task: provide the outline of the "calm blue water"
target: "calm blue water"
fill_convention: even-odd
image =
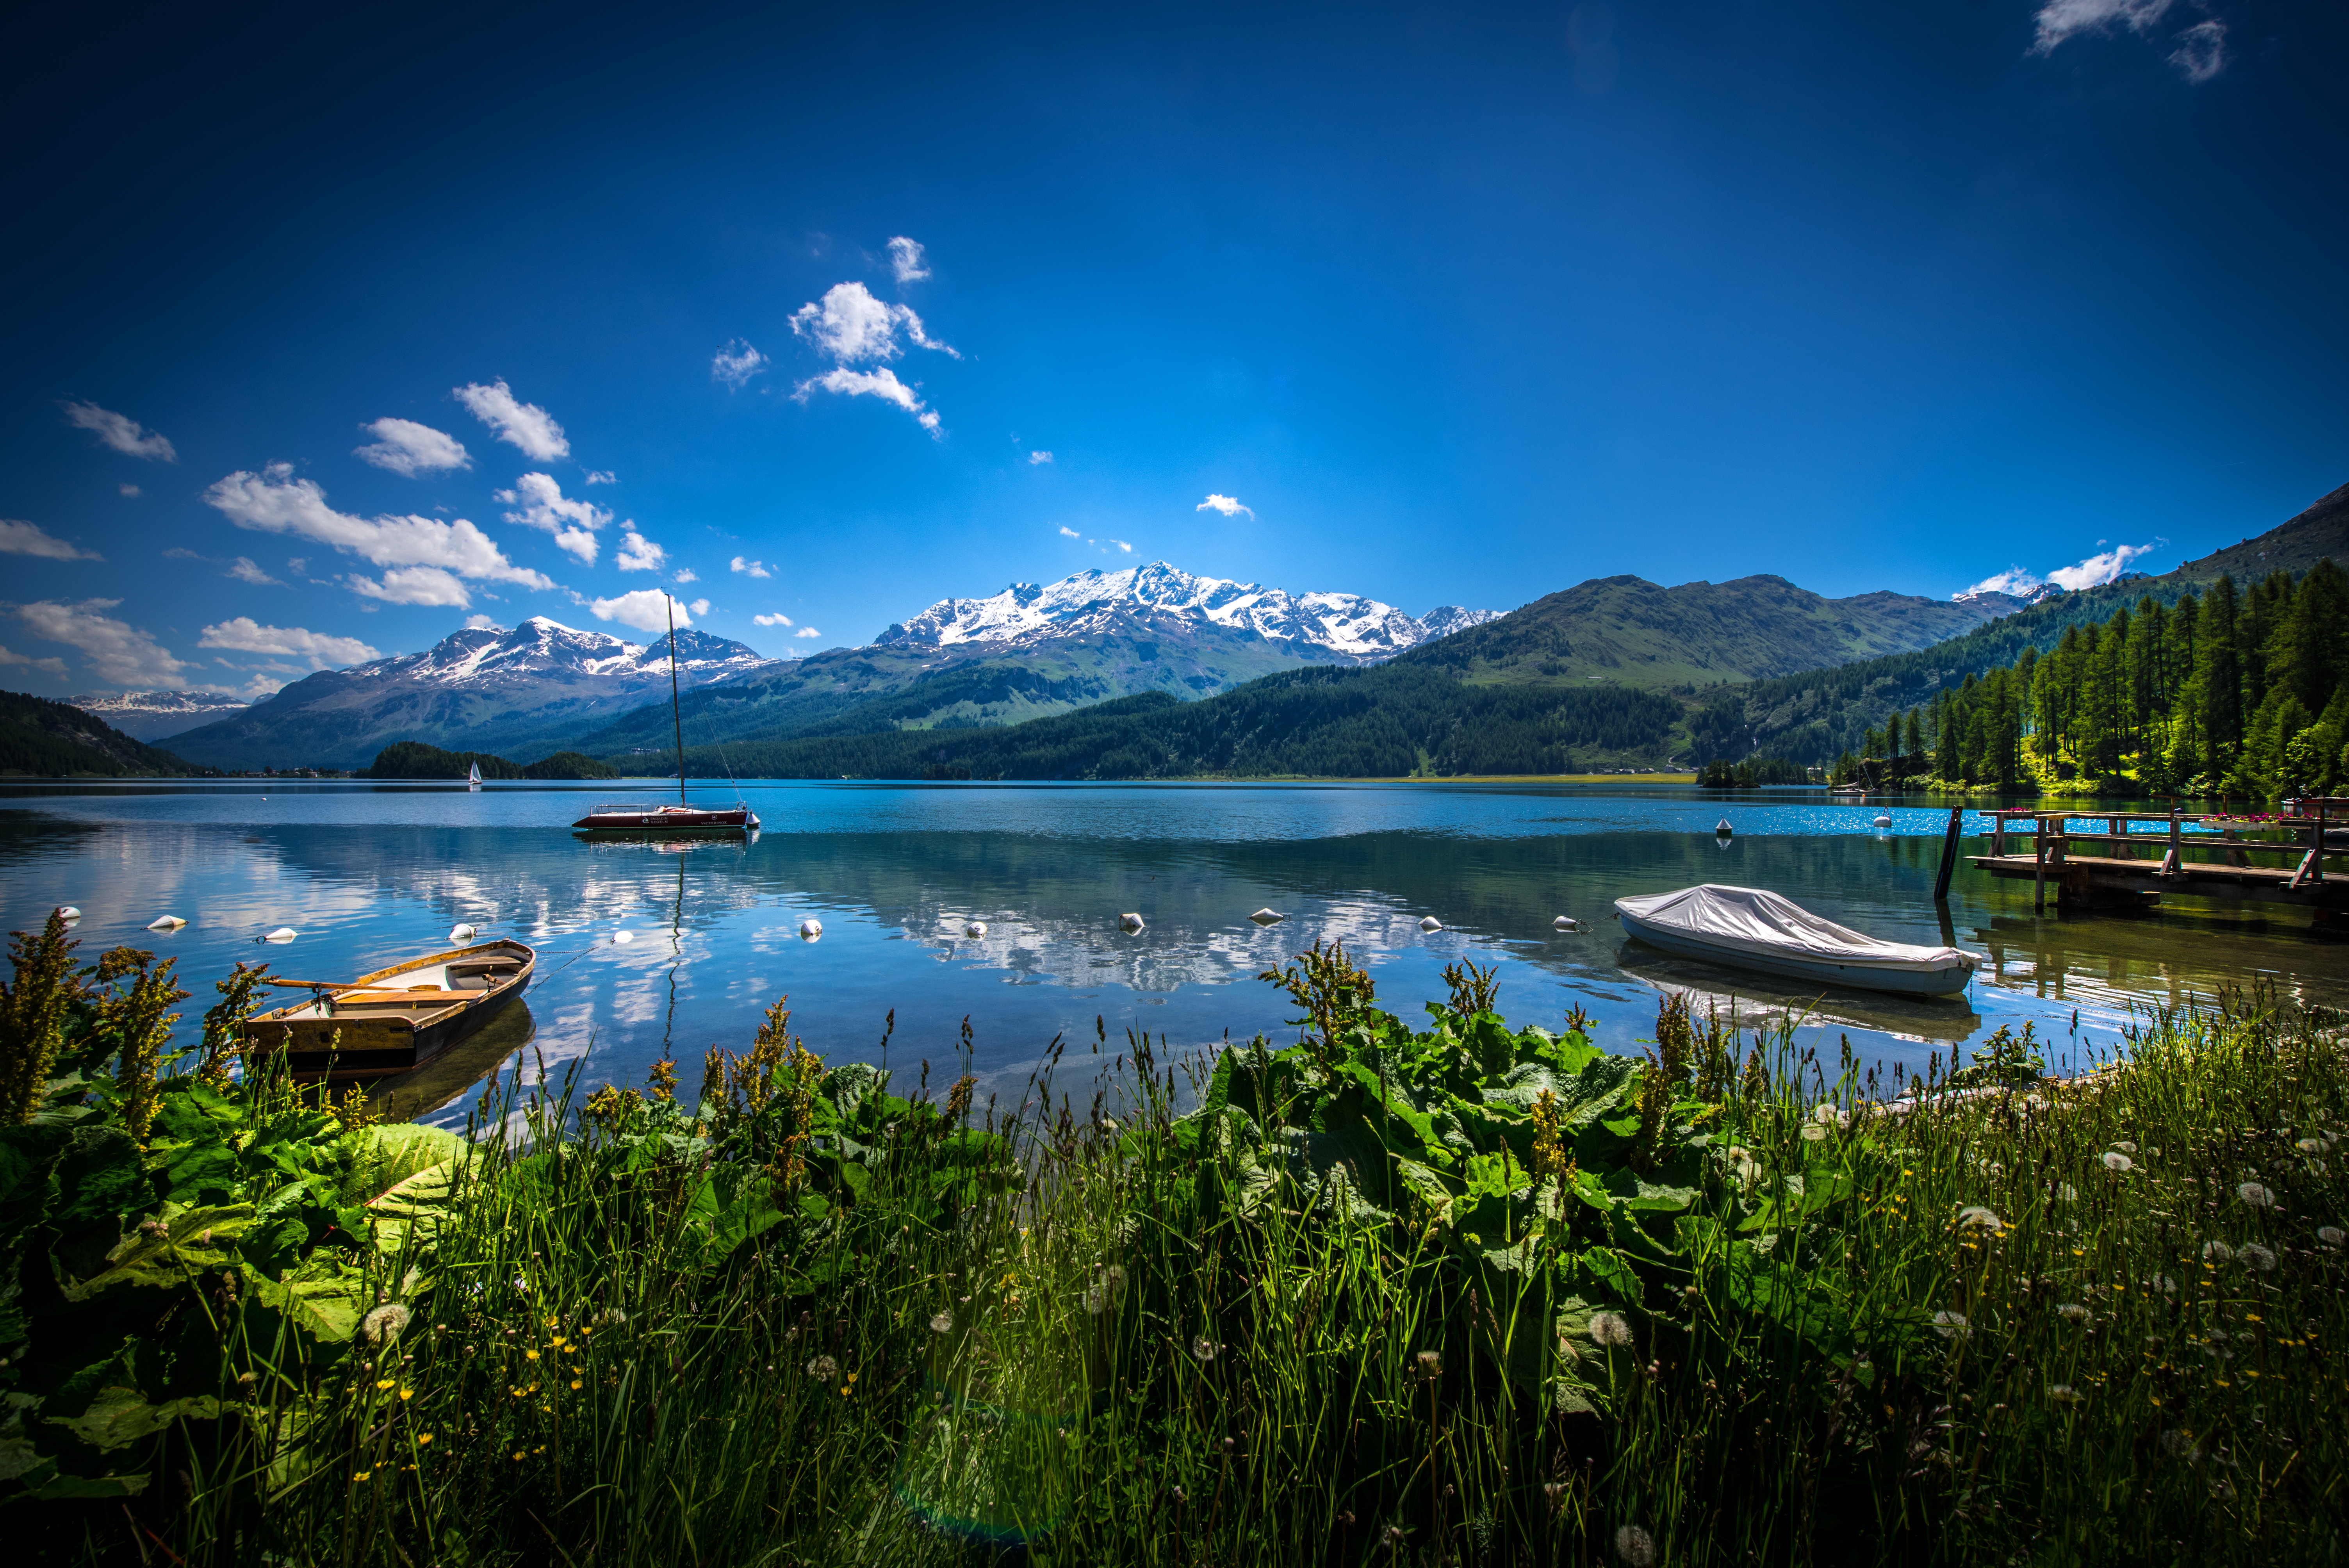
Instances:
[[[1341,938],[1368,963],[1384,1005],[1407,1015],[1445,992],[1439,972],[1457,956],[1501,965],[1503,1011],[1549,1026],[1580,1006],[1617,1049],[1649,1035],[1662,989],[1756,1018],[1791,1009],[1870,1057],[1906,1068],[2029,1017],[2067,1054],[2112,1040],[2133,1004],[2170,1003],[2261,975],[2309,1001],[2349,1006],[2349,948],[2307,937],[2304,914],[2179,902],[2155,915],[2033,916],[2029,887],[1959,870],[1945,933],[1930,894],[1947,810],[1894,808],[1889,831],[1869,826],[1878,810],[1800,795],[1730,802],[1661,786],[774,784],[745,788],[766,829],[750,843],[583,842],[564,826],[595,800],[633,797],[613,786],[238,783],[21,786],[0,789],[0,914],[8,929],[31,929],[57,903],[79,906],[84,958],[125,942],[180,958],[191,1030],[219,974],[259,956],[295,978],[341,978],[441,946],[458,921],[542,951],[527,1017],[445,1065],[426,1099],[456,1094],[527,1037],[551,1066],[581,1059],[586,1081],[635,1081],[667,1048],[694,1082],[707,1045],[746,1047],[761,1007],[788,993],[796,1031],[831,1059],[874,1059],[892,1008],[891,1066],[951,1076],[966,1016],[977,1068],[990,1084],[1013,1088],[1056,1034],[1089,1044],[1100,1018],[1114,1044],[1129,1026],[1190,1047],[1283,1030],[1288,1005],[1254,976],[1319,938]],[[1828,995],[1663,956],[1625,940],[1610,918],[1613,898],[1711,881],[1775,888],[1834,920],[1898,941],[1954,941],[1991,960],[1967,998],[1938,1002]],[[168,937],[140,928],[167,912],[191,923]],[[301,933],[290,944],[257,946],[254,938],[282,924]],[[1550,930],[1559,913],[1592,924],[1584,935]],[[1265,905],[1289,916],[1268,929],[1247,918]],[[698,801],[730,798],[723,783],[695,789]],[[1723,845],[1712,830],[1725,812],[1737,832]],[[1139,934],[1120,931],[1123,912],[1145,917]],[[796,934],[810,916],[824,928],[812,944]],[[432,1117],[461,1118],[469,1095]]]

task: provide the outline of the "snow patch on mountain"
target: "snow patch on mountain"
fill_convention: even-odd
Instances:
[[[880,634],[876,645],[951,645],[977,643],[1016,645],[1082,634],[1099,624],[1139,610],[1254,632],[1267,639],[1304,644],[1365,663],[1387,658],[1439,636],[1497,618],[1499,613],[1443,606],[1420,618],[1362,595],[1331,593],[1290,593],[1287,590],[1191,574],[1161,562],[1115,572],[1085,571],[1050,584],[1017,583],[986,599],[945,599]]]
[[[244,699],[212,693],[128,690],[117,693],[89,693],[69,697],[64,700],[134,739],[150,740],[232,715],[248,706]]]
[[[666,638],[640,645],[603,632],[574,628],[543,616],[533,616],[511,630],[495,626],[459,630],[420,654],[398,655],[347,668],[342,674],[352,678],[398,678],[446,686],[501,686],[554,675],[614,677],[626,684],[668,676],[669,645]],[[676,634],[677,671],[682,683],[698,686],[730,677],[775,662],[740,643],[685,628]]]

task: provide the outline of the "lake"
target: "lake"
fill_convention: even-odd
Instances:
[[[2349,1006],[2349,946],[2307,935],[2304,912],[2178,901],[2152,914],[2033,915],[2028,883],[1994,882],[1961,865],[1943,919],[1930,897],[1948,809],[1892,807],[1889,830],[1869,825],[1877,811],[1800,790],[1723,798],[1658,785],[787,783],[742,788],[766,827],[751,843],[585,841],[565,825],[600,800],[663,798],[644,784],[456,786],[244,780],[0,786],[0,910],[8,929],[36,929],[53,905],[78,906],[82,959],[125,943],[179,958],[189,1038],[219,976],[242,959],[300,979],[336,979],[440,948],[455,923],[533,944],[542,954],[527,1008],[441,1065],[401,1110],[460,1122],[471,1083],[526,1042],[551,1066],[580,1061],[585,1082],[640,1083],[647,1066],[673,1049],[689,1088],[710,1043],[746,1049],[764,1006],[788,994],[796,1032],[829,1060],[881,1059],[885,1016],[895,1012],[887,1064],[951,1078],[969,1019],[969,1063],[987,1088],[1012,1092],[1056,1035],[1090,1050],[1099,1019],[1115,1050],[1130,1027],[1190,1048],[1264,1032],[1287,1044],[1290,1004],[1256,976],[1318,939],[1341,938],[1371,972],[1382,1006],[1414,1019],[1456,958],[1499,965],[1501,1011],[1552,1028],[1578,1006],[1610,1049],[1649,1037],[1663,990],[1755,1020],[1792,1012],[1833,1057],[1837,1037],[1900,1073],[2032,1019],[2068,1066],[2111,1044],[2131,1011],[2261,980],[2304,1002]],[[1658,954],[1623,938],[1610,901],[1702,882],[1770,887],[1835,920],[1893,940],[1961,944],[1988,960],[1967,996],[1933,1002],[1810,992]],[[163,913],[191,923],[171,936],[141,929]],[[301,933],[292,944],[255,944],[279,925]],[[722,782],[695,787],[697,800],[731,798]],[[1560,913],[1587,923],[1580,934],[1550,929]],[[1261,906],[1288,917],[1266,928],[1248,919]]]

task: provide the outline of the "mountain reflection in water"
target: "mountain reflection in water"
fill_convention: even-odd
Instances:
[[[2029,887],[1960,872],[1946,912],[1930,901],[1946,810],[1897,809],[1889,831],[1868,825],[1876,810],[1806,796],[1713,798],[1671,787],[754,785],[742,791],[768,827],[754,841],[586,841],[565,831],[583,790],[546,785],[402,788],[267,783],[10,787],[0,817],[0,907],[12,929],[31,929],[58,903],[80,906],[84,959],[123,942],[181,958],[185,1039],[231,964],[265,956],[283,974],[331,979],[439,947],[454,923],[533,944],[543,954],[522,1031],[551,1067],[583,1059],[585,1081],[635,1081],[667,1049],[689,1085],[709,1044],[745,1047],[761,1008],[788,993],[796,1031],[828,1059],[874,1059],[894,1008],[889,1066],[952,1078],[966,1015],[987,1086],[1009,1093],[1056,1034],[1090,1051],[1099,1018],[1113,1054],[1129,1026],[1193,1047],[1262,1032],[1287,1040],[1289,1004],[1254,976],[1317,941],[1342,940],[1370,965],[1383,1006],[1410,1017],[1445,991],[1439,972],[1461,955],[1501,966],[1501,1006],[1515,1021],[1556,1026],[1578,1006],[1616,1050],[1650,1036],[1661,991],[1754,1024],[1787,1016],[1904,1074],[2005,1024],[2035,1019],[2060,1062],[2110,1045],[2133,1006],[2168,1005],[2259,978],[2303,1001],[2349,1003],[2349,948],[2309,937],[2301,914],[2187,903],[2147,915],[2032,916]],[[1772,887],[1834,920],[1898,941],[1955,942],[1986,959],[1967,995],[1940,1001],[1828,993],[1664,955],[1622,937],[1611,900],[1702,882]],[[508,1026],[411,1097],[438,1120],[461,1119],[471,1081],[518,1047]],[[281,923],[303,933],[285,947],[255,947],[253,937]],[[171,936],[141,929],[163,912],[192,923]],[[1268,905],[1288,918],[1261,927],[1247,917]],[[1552,931],[1561,913],[1587,929]]]

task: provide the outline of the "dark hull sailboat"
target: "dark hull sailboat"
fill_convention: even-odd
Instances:
[[[672,711],[677,742],[678,803],[647,809],[626,805],[604,804],[572,824],[574,830],[589,834],[637,834],[655,832],[750,833],[761,827],[760,819],[743,803],[731,808],[693,808],[687,800],[678,683],[673,605],[672,600],[668,634],[672,678]]]

